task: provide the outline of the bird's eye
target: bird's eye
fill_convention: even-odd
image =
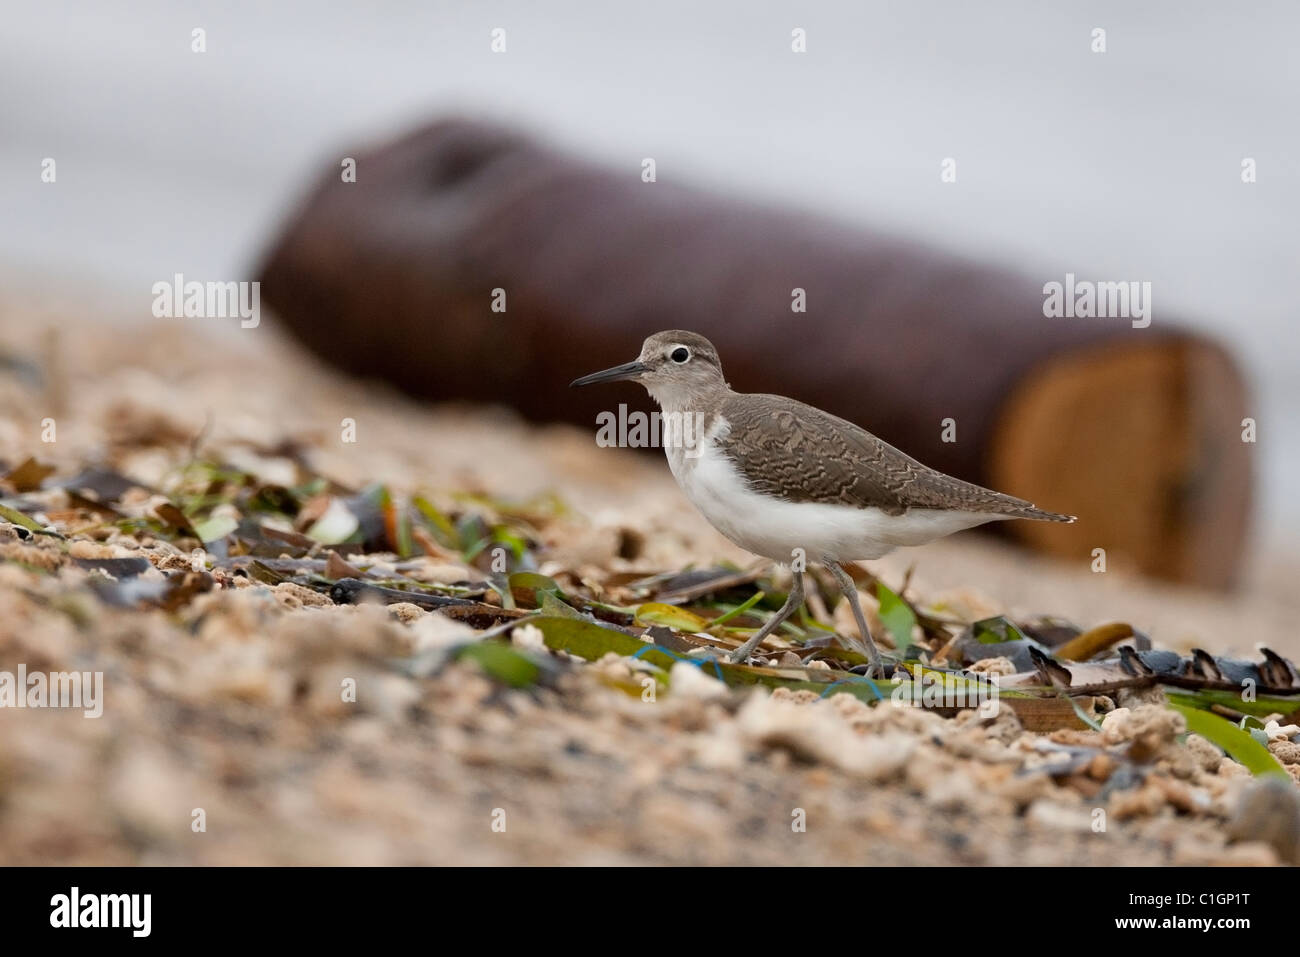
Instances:
[[[688,349],[684,347],[678,347],[671,352],[670,357],[675,363],[684,363],[688,361],[690,357],[690,353]]]

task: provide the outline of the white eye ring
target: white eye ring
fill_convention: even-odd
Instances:
[[[687,347],[680,345],[675,345],[668,351],[667,356],[671,361],[681,364],[686,363],[691,357],[690,351]]]

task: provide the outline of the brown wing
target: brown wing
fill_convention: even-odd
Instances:
[[[949,508],[1052,521],[1073,521],[1072,517],[1039,510],[1029,502],[968,483],[931,469],[855,425],[816,408],[781,397],[758,394],[735,394],[725,401],[720,411],[731,427],[720,447],[756,491],[794,502],[824,502],[859,507],[877,507],[889,514],[900,514],[911,508]]]

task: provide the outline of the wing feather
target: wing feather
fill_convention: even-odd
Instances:
[[[1044,511],[1029,502],[948,476],[923,464],[856,425],[811,406],[777,396],[758,394],[734,394],[723,403],[720,412],[730,427],[720,447],[755,491],[795,502],[825,502],[861,508],[874,507],[894,516],[913,508],[953,508],[1015,517],[1072,522],[1072,517]]]

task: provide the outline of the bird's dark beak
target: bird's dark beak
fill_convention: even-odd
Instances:
[[[570,383],[571,387],[576,387],[594,384],[636,379],[641,375],[649,371],[649,367],[639,361],[633,361],[576,379]]]

